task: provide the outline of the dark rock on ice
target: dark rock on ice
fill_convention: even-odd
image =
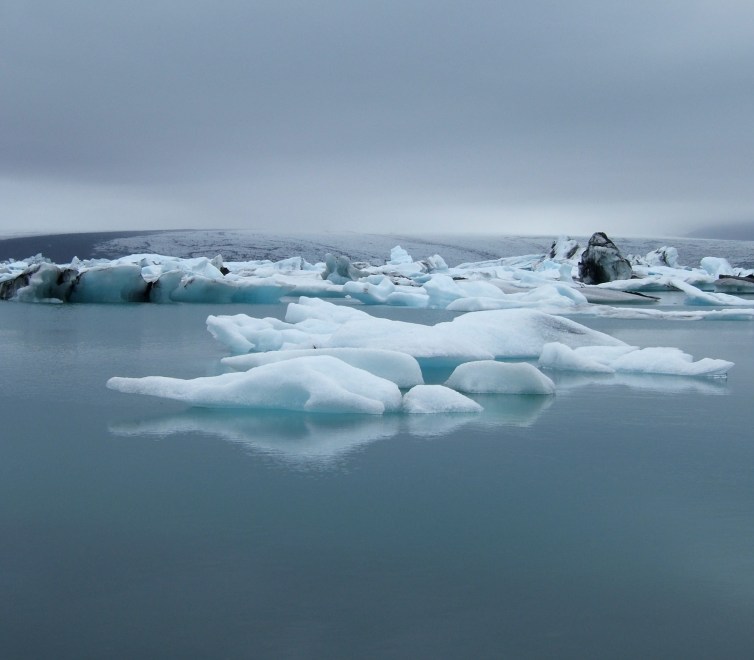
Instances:
[[[739,276],[731,275],[725,275],[719,277],[714,284],[716,291],[731,293],[754,293],[754,275]]]
[[[632,275],[631,263],[623,256],[615,244],[602,232],[596,232],[590,239],[586,249],[582,254],[579,264],[579,276],[585,284],[597,284],[617,280],[630,279]]]

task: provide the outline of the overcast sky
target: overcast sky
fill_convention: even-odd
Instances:
[[[754,221],[754,3],[750,0],[524,0],[518,1],[378,0],[149,0],[0,0],[0,232],[243,227],[281,232],[339,230],[584,234],[599,230],[621,235],[678,235],[704,225]]]

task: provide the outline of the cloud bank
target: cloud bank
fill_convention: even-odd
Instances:
[[[728,1],[652,2],[455,2],[412,0],[396,3],[157,0],[146,5],[121,2],[6,0],[0,9],[0,126],[0,232],[205,227],[244,227],[282,231],[362,229],[531,233],[586,233],[599,229],[620,234],[674,234],[711,224],[754,219],[754,136],[750,124],[754,102],[754,4]]]

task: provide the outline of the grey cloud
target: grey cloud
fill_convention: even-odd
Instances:
[[[754,10],[745,2],[451,2],[356,3],[352,2],[155,2],[147,4],[5,0],[0,15],[0,83],[5,101],[0,106],[0,176],[34,189],[71,184],[100,198],[132,197],[132,203],[148,216],[150,199],[160,200],[154,213],[171,226],[186,225],[185,207],[226,219],[230,225],[246,217],[274,217],[277,226],[305,216],[320,222],[366,208],[394,214],[400,205],[469,207],[517,205],[639,205],[698,204],[722,216],[754,207],[751,185],[754,138],[749,126],[754,97]],[[0,206],[0,222],[9,222],[10,209]],[[23,195],[17,188],[15,210],[23,209]]]

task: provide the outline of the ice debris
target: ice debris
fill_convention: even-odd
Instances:
[[[724,259],[706,256],[698,269],[679,266],[677,250],[667,245],[628,261],[604,233],[595,233],[583,253],[575,239],[559,237],[547,253],[493,259],[450,266],[438,253],[416,261],[403,247],[395,246],[384,264],[353,263],[348,256],[327,254],[322,263],[310,264],[298,255],[275,261],[268,260],[225,262],[221,256],[184,259],[158,254],[134,254],[113,260],[72,260],[70,264],[54,264],[40,255],[19,261],[7,261],[0,264],[0,299],[37,302],[182,303],[276,303],[285,297],[343,298],[369,304],[471,311],[522,308],[535,308],[549,312],[580,313],[595,306],[654,305],[659,297],[641,294],[678,290],[677,281],[704,291],[751,293],[754,287],[749,280],[754,271],[733,267]],[[713,297],[706,300],[698,297],[691,304],[739,305],[743,303]]]

